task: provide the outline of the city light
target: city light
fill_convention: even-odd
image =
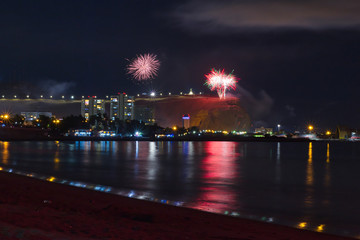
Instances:
[[[325,226],[326,225],[322,224],[318,226],[316,230],[318,232],[323,232]]]
[[[329,131],[326,131],[326,135],[331,135],[331,131],[327,130]]]
[[[312,125],[309,125],[308,128],[308,130],[312,131],[314,128]]]
[[[53,97],[54,96],[50,96],[51,100]]]
[[[155,92],[151,92],[150,95],[152,97],[156,96],[156,93]]]
[[[17,98],[16,94],[15,96],[14,94],[14,98]]]
[[[40,98],[43,98],[43,95],[40,95]]]
[[[28,98],[29,98],[29,95],[25,96]]]
[[[50,177],[45,180],[52,182],[57,178],[54,177]]]
[[[74,96],[71,96],[71,99],[74,99]]]
[[[298,224],[298,227],[301,228],[305,228],[307,224],[306,222],[302,222]]]
[[[177,127],[175,126],[174,125],[172,129],[175,131],[177,130]]]
[[[62,99],[66,98],[64,97],[66,96],[62,96]]]

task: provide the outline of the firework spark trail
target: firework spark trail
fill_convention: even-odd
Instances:
[[[226,97],[226,91],[230,88],[235,89],[236,87],[236,78],[232,73],[228,74],[225,73],[223,68],[223,71],[212,69],[210,73],[205,75],[206,79],[206,83],[205,83],[211,90],[212,91],[217,90],[218,96],[219,94],[220,99],[225,99]]]
[[[139,55],[128,65],[127,69],[127,73],[132,75],[135,80],[141,81],[151,79],[157,76],[157,70],[158,72],[160,66],[160,62],[157,58],[157,55],[148,53],[148,54]]]

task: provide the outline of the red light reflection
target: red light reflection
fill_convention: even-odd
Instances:
[[[205,149],[207,156],[202,160],[201,167],[203,174],[202,178],[203,184],[200,190],[201,194],[197,199],[196,203],[190,207],[202,210],[222,213],[233,208],[230,206],[235,206],[236,200],[235,198],[237,193],[231,187],[232,182],[234,182],[237,175],[237,167],[235,162],[239,155],[235,150],[236,150],[237,143],[231,142],[218,142],[210,141],[206,143]]]

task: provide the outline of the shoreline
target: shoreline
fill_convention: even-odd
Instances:
[[[352,141],[341,140],[335,139],[320,139],[296,138],[268,137],[259,138],[253,137],[240,137],[236,136],[232,137],[219,137],[215,136],[193,137],[181,137],[167,138],[145,137],[70,137],[72,136],[64,137],[24,137],[20,136],[6,137],[0,137],[0,141],[65,141],[63,142],[70,141],[129,141],[160,141],[158,142],[167,141],[172,141],[176,142],[180,141],[221,141],[244,142],[306,142],[317,141],[330,142],[335,141],[354,142]]]
[[[0,189],[1,193],[0,202],[0,239],[100,239],[244,239],[352,239],[349,238],[304,230],[268,223],[228,216],[191,209],[131,198],[56,183],[0,171]]]

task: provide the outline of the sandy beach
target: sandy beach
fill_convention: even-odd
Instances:
[[[34,240],[63,239],[244,239],[336,239],[349,239],[347,238],[303,230],[272,224],[221,215],[190,209],[123,197],[115,195],[53,183],[9,173],[0,172],[0,239],[29,239]]]

